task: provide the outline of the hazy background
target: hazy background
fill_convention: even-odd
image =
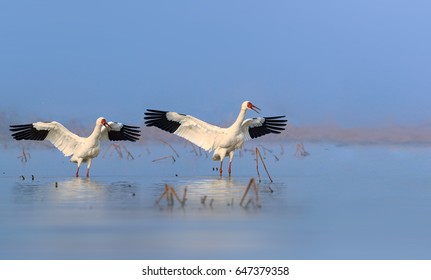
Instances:
[[[431,125],[431,1],[367,0],[285,1],[141,1],[79,1],[41,1],[0,0],[0,180],[0,259],[110,258],[115,259],[235,258],[248,259],[430,259],[431,223],[425,213],[431,213],[430,163]],[[99,116],[129,124],[143,126],[143,115],[147,107],[190,114],[215,124],[227,124],[235,118],[243,100],[249,100],[262,109],[261,116],[284,115],[289,119],[287,132],[277,137],[261,137],[236,153],[232,179],[220,179],[210,154],[202,153],[175,136],[159,130],[144,129],[141,145],[121,143],[133,153],[135,160],[119,160],[114,150],[104,149],[92,167],[90,180],[73,178],[77,167],[55,149],[49,151],[32,147],[53,147],[50,143],[14,142],[8,129],[10,124],[57,120],[79,133],[88,133]],[[228,208],[226,201],[231,201],[231,191],[241,194],[251,176],[256,176],[256,162],[250,146],[258,146],[260,140],[266,142],[260,147],[275,182],[271,186],[275,191],[270,193],[262,182],[261,207],[250,212],[237,205]],[[163,191],[164,183],[173,184],[181,195],[184,186],[190,186],[186,208],[175,206],[174,211],[160,209],[153,204]],[[329,142],[309,143],[317,140],[350,143],[418,143],[427,145],[385,146],[345,145]],[[295,156],[295,146],[302,140],[310,157]],[[215,199],[214,212],[199,201],[203,194]],[[175,142],[179,156],[158,160],[175,153],[159,139]],[[31,160],[22,162],[21,147]],[[154,139],[162,145],[147,145],[147,139]],[[249,111],[249,117],[258,115]]]
[[[428,33],[431,22],[431,1],[366,0],[354,1],[82,1],[0,1],[0,110],[2,139],[11,139],[7,130],[9,123],[56,120],[71,125],[91,127],[98,116],[126,123],[141,124],[144,111],[148,108],[172,110],[193,115],[216,124],[225,124],[234,119],[243,100],[250,100],[261,108],[263,116],[285,114],[289,120],[290,136],[296,139],[319,138],[337,138],[378,134],[377,139],[402,137],[426,142],[430,140],[431,38]]]

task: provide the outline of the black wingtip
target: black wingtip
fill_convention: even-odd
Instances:
[[[33,124],[24,124],[20,125],[10,125],[9,128],[10,126],[9,130],[13,132],[15,131],[19,131],[24,129],[28,129],[33,127]]]
[[[11,135],[15,140],[33,140],[40,141],[45,140],[45,139],[49,132],[48,130],[38,130],[34,128],[33,124],[24,124],[22,125],[10,125],[10,131],[15,133]]]
[[[153,109],[147,109],[147,112],[143,113],[145,114],[144,120],[145,120],[144,124],[148,127],[154,126],[170,133],[174,133],[178,128],[181,124],[175,121],[168,120],[167,115],[168,111],[157,110]]]
[[[286,129],[287,121],[287,120],[284,115],[279,115],[281,116],[265,117],[264,116],[264,121],[261,126],[250,127],[249,129],[249,133],[251,138],[255,138],[260,137],[267,134],[279,134]]]
[[[141,135],[140,133],[141,131],[139,126],[136,126],[126,125],[124,123],[120,131],[109,131],[108,133],[108,137],[110,141],[129,141],[134,142],[138,141]]]

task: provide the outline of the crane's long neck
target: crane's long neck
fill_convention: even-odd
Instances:
[[[248,109],[244,108],[241,108],[241,109],[236,120],[231,126],[233,128],[237,128],[238,130],[241,126],[245,118],[246,110]]]
[[[98,141],[100,139],[101,133],[101,127],[100,125],[96,125],[93,131],[89,137],[87,138],[90,138],[94,140],[94,141]]]

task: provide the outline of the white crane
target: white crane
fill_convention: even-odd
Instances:
[[[77,163],[76,177],[78,177],[80,166],[83,162],[87,164],[87,169],[86,176],[89,177],[89,173],[93,157],[97,157],[100,152],[100,140],[107,140],[116,141],[125,140],[134,142],[139,139],[140,133],[139,127],[134,126],[130,126],[115,122],[107,122],[105,118],[101,117],[97,119],[93,132],[88,138],[81,137],[71,132],[61,124],[55,121],[51,122],[37,122],[29,124],[17,125],[11,125],[9,130],[13,132],[12,137],[17,140],[38,140],[36,141],[48,140],[67,157],[71,156],[70,161]]]
[[[220,176],[222,176],[222,169],[223,159],[228,155],[230,159],[228,172],[231,176],[231,168],[235,150],[241,148],[246,140],[259,137],[271,133],[280,133],[286,125],[287,120],[282,118],[286,116],[264,117],[252,118],[244,120],[247,109],[251,109],[258,113],[260,109],[254,105],[249,100],[242,103],[240,112],[235,122],[229,128],[223,128],[209,124],[192,116],[172,112],[148,109],[144,116],[146,126],[154,126],[184,138],[207,151],[214,151],[212,159],[216,161],[220,161]]]

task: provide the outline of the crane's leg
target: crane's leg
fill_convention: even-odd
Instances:
[[[231,168],[234,155],[234,151],[231,151],[229,154],[229,160],[230,158],[229,162],[228,173],[230,177],[231,175]]]
[[[218,161],[216,160],[220,160],[220,166],[219,170],[220,174],[220,177],[222,177],[223,167],[222,168],[223,164],[223,161],[225,157],[226,156],[225,151],[215,151],[214,155],[213,156],[213,160]]]
[[[77,170],[75,176],[78,177],[79,177],[79,173],[81,162],[82,164],[82,159],[78,159],[77,164],[78,168],[77,166]]]
[[[88,159],[87,169],[86,176],[88,179],[89,175],[90,169],[92,161],[91,157],[90,159]]]

